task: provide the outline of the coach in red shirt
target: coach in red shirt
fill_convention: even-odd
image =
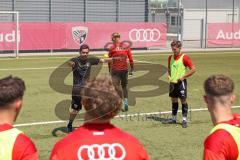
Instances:
[[[206,139],[204,143],[204,160],[236,160],[240,158],[239,152],[240,142],[240,115],[236,114],[232,114],[231,107],[236,98],[234,92],[233,94],[234,88],[234,82],[230,78],[223,75],[213,75],[206,80],[204,84],[205,94],[204,99],[206,103],[211,116],[212,121],[214,125],[214,127],[211,131],[210,135]]]
[[[33,143],[30,138],[29,138],[19,130],[13,127],[12,125],[16,119],[20,110],[21,110],[22,104],[22,98],[24,94],[25,86],[24,82],[20,79],[16,77],[12,77],[10,76],[0,80],[0,160],[38,160],[38,158],[37,151],[34,144]]]
[[[111,124],[110,121],[118,113],[121,108],[122,101],[119,94],[121,94],[121,90],[114,86],[112,80],[108,77],[104,76],[93,79],[86,84],[82,92],[82,101],[83,105],[86,110],[85,117],[85,123],[79,128],[75,130],[69,134],[55,145],[50,156],[50,160],[64,160],[68,159],[75,160],[105,160],[109,159],[126,160],[148,160],[150,159],[146,151],[140,142],[134,137]]]
[[[115,84],[118,85],[120,85],[121,84],[123,92],[124,102],[124,107],[123,111],[128,111],[128,92],[127,88],[128,80],[128,74],[131,75],[133,74],[134,68],[133,57],[132,59],[131,49],[127,45],[120,41],[120,34],[118,33],[113,33],[111,38],[112,38],[113,45],[109,50],[109,54],[108,56],[113,58],[116,57],[123,57],[120,59],[118,59],[109,63],[109,70],[113,79]],[[128,58],[129,60],[130,66],[131,68],[129,72],[128,71]]]

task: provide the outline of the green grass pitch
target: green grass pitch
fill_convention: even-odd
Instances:
[[[212,126],[209,115],[207,111],[201,111],[199,112],[192,112],[191,121],[188,128],[183,129],[180,124],[168,125],[170,124],[164,124],[157,118],[153,119],[144,117],[130,119],[128,118],[117,118],[112,121],[115,125],[132,134],[142,142],[153,160],[183,160],[202,159],[203,141],[208,134]],[[23,57],[19,59],[9,58],[0,58],[0,78],[10,75],[18,76],[24,79],[27,87],[24,98],[24,105],[16,124],[51,121],[59,120],[55,113],[55,107],[57,103],[65,99],[70,99],[70,95],[56,92],[49,85],[49,78],[55,69],[45,67],[57,67],[72,57],[68,56],[58,58],[56,57]],[[236,93],[238,98],[240,93],[240,62],[240,53],[235,52],[220,52],[210,53],[205,52],[188,54],[195,64],[197,71],[192,77],[188,79],[188,101],[189,105],[192,109],[205,107],[202,96],[203,92],[202,83],[209,75],[219,73],[230,76],[236,82]],[[56,141],[67,135],[64,131],[65,123],[53,124],[19,127],[17,127],[35,141],[41,160],[46,160],[49,156],[52,148]],[[130,106],[130,110],[128,114],[167,111],[171,110],[171,103],[167,93],[161,95],[152,97],[145,97],[136,98],[136,105]],[[144,53],[146,54],[134,54],[134,59],[140,61],[145,61],[158,64],[167,65],[167,59],[168,55],[160,53],[156,54]],[[132,88],[133,90],[142,92],[154,89],[153,85],[145,85]],[[69,74],[64,82],[69,85],[71,85],[73,75]],[[135,72],[134,78],[140,77],[147,73],[147,71]],[[100,74],[107,74],[107,64],[103,66]],[[165,74],[158,79],[167,82],[167,76]],[[234,105],[239,107],[240,103],[239,97]],[[83,122],[77,121],[74,124],[75,128]],[[240,112],[240,109],[234,109],[235,112]],[[158,74],[158,68],[155,68],[156,74]],[[178,121],[182,117],[179,114]]]

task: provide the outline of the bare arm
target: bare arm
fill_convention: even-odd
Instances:
[[[74,67],[75,66],[75,62],[71,61],[69,61],[68,64],[70,67]]]
[[[101,58],[100,61],[102,63],[109,63],[114,61],[115,60],[121,60],[125,58],[119,56],[119,57],[103,58]]]
[[[185,76],[183,76],[178,80],[181,81],[182,81],[187,78],[194,74],[196,72],[196,68],[194,65],[188,72],[183,75]]]
[[[127,55],[129,60],[131,69],[129,73],[131,75],[133,75],[134,70],[134,66],[133,57],[130,49],[129,47]]]
[[[113,58],[101,58],[100,61],[100,63],[108,63],[113,61]]]

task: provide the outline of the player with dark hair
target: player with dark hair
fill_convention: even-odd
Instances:
[[[123,44],[120,40],[120,34],[118,33],[113,33],[111,37],[113,44],[109,51],[109,57],[122,57],[122,59],[117,61],[113,61],[113,62],[109,64],[109,70],[116,86],[120,85],[122,86],[124,102],[124,107],[123,111],[128,111],[128,92],[127,88],[128,80],[128,74],[131,75],[133,74],[134,68],[134,64],[131,52],[131,49],[127,46]],[[128,73],[128,64],[127,60],[129,59],[131,69]]]
[[[88,45],[84,44],[80,47],[80,48],[79,52],[80,56],[73,58],[68,62],[69,66],[72,67],[73,75],[73,80],[72,99],[71,106],[72,110],[70,113],[69,122],[67,126],[68,132],[71,132],[73,129],[72,124],[75,118],[78,113],[82,108],[81,100],[81,96],[79,95],[81,90],[85,84],[85,82],[89,79],[92,65],[96,65],[100,63],[109,62],[113,60],[113,58],[99,59],[101,58],[93,57],[88,57],[90,49]],[[114,58],[117,59],[118,57]]]
[[[121,108],[122,100],[120,96],[121,92],[121,88],[114,86],[111,77],[101,76],[87,82],[83,89],[81,94],[82,98],[83,105],[86,111],[85,114],[85,123],[73,132],[69,134],[61,140],[55,144],[50,157],[50,160],[63,160],[67,159],[74,160],[83,160],[87,159],[91,160],[96,159],[103,160],[107,159],[111,160],[115,159],[122,160],[148,160],[150,159],[146,151],[140,142],[136,138],[129,134],[116,127],[110,123],[111,119],[117,115]]]
[[[208,110],[211,116],[212,122],[214,127],[211,131],[210,135],[205,139],[204,146],[204,160],[235,160],[240,159],[240,114],[233,114],[231,110],[232,105],[235,101],[236,97],[234,93],[234,82],[228,77],[224,75],[212,75],[205,80],[204,84],[204,88],[205,92],[204,99],[207,105]]]
[[[0,159],[3,160],[38,160],[38,156],[36,148],[31,139],[26,136],[23,132],[17,129],[12,126],[14,122],[15,122],[22,107],[22,100],[24,93],[25,89],[25,85],[24,81],[19,78],[10,76],[0,80],[0,152]]]
[[[191,60],[185,53],[181,52],[181,49],[182,45],[180,41],[173,41],[171,44],[172,52],[173,50],[173,55],[170,55],[168,59],[168,70],[170,85],[169,96],[171,97],[172,105],[172,118],[170,122],[171,123],[176,123],[177,119],[178,105],[178,97],[181,101],[182,105],[182,127],[185,128],[187,127],[187,115],[188,111],[187,96],[187,78],[194,74],[196,70],[194,65]],[[191,70],[187,71],[187,69],[188,68]]]

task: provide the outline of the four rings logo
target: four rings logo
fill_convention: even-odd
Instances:
[[[120,144],[118,143],[115,143],[111,144],[104,144],[98,145],[100,144],[85,145],[81,146],[78,150],[78,158],[79,160],[83,160],[87,158],[82,156],[85,155],[87,155],[89,160],[124,160],[126,156],[126,151],[124,147]]]
[[[155,28],[151,29],[135,29],[137,28],[133,29],[129,32],[129,37],[130,41],[135,42],[137,41],[142,42],[152,42],[150,41],[154,42],[159,41],[161,36],[159,29]]]
[[[75,26],[77,27],[72,27],[72,36],[76,44],[77,43],[79,45],[80,45],[84,43],[87,37],[88,33],[88,29],[87,27],[79,26]]]

